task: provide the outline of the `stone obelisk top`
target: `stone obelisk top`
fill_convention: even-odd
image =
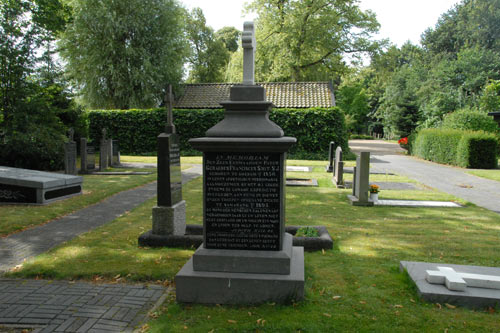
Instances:
[[[244,29],[242,33],[242,46],[244,51],[243,58],[243,85],[255,85],[255,58],[256,42],[254,26],[254,22],[244,22]]]

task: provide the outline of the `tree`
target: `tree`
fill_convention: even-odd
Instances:
[[[295,81],[332,79],[332,76],[340,77],[347,67],[343,59],[344,55],[358,56],[362,53],[373,51],[378,48],[379,44],[370,40],[371,35],[378,30],[379,25],[371,11],[361,12],[355,0],[254,0],[247,9],[257,11],[258,16],[256,23],[257,30],[256,35],[257,41],[256,70],[257,80],[264,81]]]
[[[233,27],[224,27],[220,29],[215,33],[215,38],[222,41],[225,44],[226,48],[229,52],[233,52],[237,51],[239,45],[238,43],[240,38],[241,32],[237,29]]]
[[[361,134],[367,132],[368,128],[368,117],[370,110],[369,97],[362,83],[357,80],[345,80],[339,87],[337,93],[337,106],[345,113],[348,132]]]
[[[81,93],[84,103],[90,107],[112,109],[144,108],[157,106],[163,98],[167,84],[178,85],[183,75],[183,64],[188,51],[184,31],[184,20],[185,12],[175,0],[130,0],[112,1],[90,0],[73,0],[72,20],[63,34],[60,42],[61,54],[67,63],[66,70],[69,76]]]
[[[188,82],[197,83],[219,82],[223,81],[227,63],[230,57],[229,49],[235,47],[232,44],[231,37],[224,32],[220,33],[221,38],[216,38],[213,29],[207,26],[205,18],[200,8],[194,8],[187,19],[187,33],[189,41],[191,45],[191,54],[188,60],[190,67]],[[225,41],[229,44],[229,48],[226,47]]]

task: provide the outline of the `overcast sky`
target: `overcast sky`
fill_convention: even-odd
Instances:
[[[369,9],[375,12],[378,21],[381,25],[380,32],[377,38],[389,38],[391,42],[399,46],[403,44],[408,40],[415,44],[420,43],[420,36],[427,28],[432,27],[436,24],[439,17],[456,4],[460,2],[459,0],[360,0],[360,8],[364,10]],[[233,26],[242,31],[244,21],[251,20],[256,16],[249,15],[245,17],[242,14],[243,4],[249,0],[179,0],[189,9],[199,7],[203,10],[208,25],[217,30],[225,26]]]

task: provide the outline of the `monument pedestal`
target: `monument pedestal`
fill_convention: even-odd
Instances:
[[[290,263],[290,274],[249,273],[199,271],[194,270],[193,257],[188,261],[175,277],[176,289],[176,297],[178,302],[189,303],[220,304],[256,304],[268,302],[286,303],[303,299],[304,295],[304,252],[303,247],[292,247],[292,256]]]
[[[157,206],[153,207],[152,212],[152,233],[156,235],[185,235],[186,224],[185,219],[186,203],[184,199],[170,207],[166,206]]]

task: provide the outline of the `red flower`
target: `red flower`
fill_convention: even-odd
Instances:
[[[400,138],[402,139],[398,140],[398,144],[402,144],[407,145],[408,143],[408,139],[407,137],[403,137],[405,138]]]

